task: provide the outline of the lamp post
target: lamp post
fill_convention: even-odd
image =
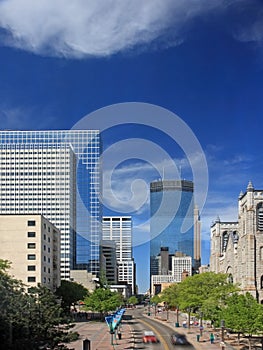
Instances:
[[[225,321],[223,320],[221,320],[221,341],[224,342],[224,335]]]
[[[176,322],[175,326],[178,327],[179,327],[179,306],[177,306],[176,309]]]
[[[150,316],[151,315],[150,310],[150,300],[148,303],[148,316]]]
[[[167,321],[169,318],[169,306],[167,302],[166,306],[167,316]]]
[[[188,329],[190,329],[190,320],[191,308],[190,307],[187,309],[188,313]]]
[[[203,332],[203,320],[202,317],[203,319],[203,314],[201,310],[200,313],[200,338],[202,336]]]

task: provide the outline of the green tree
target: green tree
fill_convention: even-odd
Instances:
[[[151,303],[157,305],[162,301],[162,300],[159,295],[154,295],[150,300]]]
[[[8,260],[6,260],[0,259],[0,271],[5,272],[10,268],[11,264]]]
[[[22,282],[13,278],[5,271],[9,265],[1,261],[0,274],[0,338],[1,348],[15,350],[17,349],[22,350],[26,349],[31,350],[37,349],[44,344],[54,350],[64,337],[66,333],[57,326],[62,324],[63,320],[61,316],[61,309],[57,302],[56,296],[46,288],[42,287],[32,288],[28,294]]]
[[[138,304],[138,298],[135,296],[131,296],[128,300],[128,304],[130,304],[134,305]]]
[[[150,303],[154,305],[154,311],[156,317],[157,309],[157,305],[162,301],[159,295],[155,295],[150,299]]]
[[[168,287],[163,290],[160,296],[161,300],[165,302],[169,307],[178,308],[179,302],[178,285],[177,283],[173,283]]]
[[[113,292],[106,288],[98,288],[91,294],[84,299],[84,303],[87,310],[96,311],[101,313],[101,316],[111,311],[115,311],[121,305],[123,301],[123,297],[117,292]]]
[[[249,293],[246,293],[245,295],[234,293],[226,299],[226,307],[222,309],[221,316],[225,321],[225,326],[231,329],[239,335],[242,334],[247,335],[249,340],[249,349],[251,349],[251,342],[250,342],[252,335],[262,334],[263,330],[263,306],[257,303],[256,299]]]
[[[62,279],[60,287],[56,290],[56,294],[60,299],[61,297],[61,305],[66,314],[70,312],[70,308],[71,306],[76,304],[78,301],[82,301],[89,293],[87,289],[80,284],[74,282],[63,280]]]
[[[227,274],[217,274],[213,272],[206,272],[208,273],[197,274],[187,278],[178,285],[178,300],[180,307],[180,309],[194,312],[199,310],[205,318],[214,320],[218,325],[220,322],[220,312],[228,296],[239,289],[234,285],[228,282]]]

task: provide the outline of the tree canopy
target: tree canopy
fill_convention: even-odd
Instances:
[[[256,299],[249,293],[244,294],[246,295],[234,293],[226,299],[226,307],[222,309],[221,317],[225,320],[225,323],[227,327],[232,329],[235,332],[244,334],[252,336],[263,332],[263,306],[257,303]]]
[[[0,316],[0,340],[1,348],[8,349],[30,350],[39,349],[40,346],[49,346],[53,349],[58,348],[58,343],[65,339],[65,333],[57,326],[64,323],[61,313],[62,309],[58,303],[56,297],[51,291],[44,287],[31,288],[28,293],[22,282],[15,279],[8,275],[6,271],[10,265],[7,261],[0,260],[0,307],[1,311]]]
[[[109,290],[111,289],[105,288],[98,288],[84,299],[84,303],[87,310],[96,311],[101,313],[102,314],[112,311],[114,311],[121,305],[123,301],[123,297],[117,292],[113,292]]]
[[[193,311],[197,310],[201,311],[206,318],[218,320],[219,315],[219,311],[224,304],[228,296],[232,293],[238,290],[238,287],[234,285],[228,281],[227,274],[217,274],[213,272],[205,272],[207,273],[197,274],[187,278],[180,283],[177,288],[177,298],[181,309],[186,310],[190,309]]]
[[[66,313],[69,313],[70,309],[70,307],[80,301],[84,300],[84,299],[89,293],[87,289],[80,284],[74,282],[63,280],[62,279],[60,287],[56,290],[56,295],[61,298],[61,305],[63,309]]]
[[[128,300],[128,304],[130,304],[134,305],[138,304],[138,298],[135,296],[131,296]]]
[[[165,302],[167,306],[172,307],[179,308],[182,310],[189,312],[195,312],[202,313],[203,316],[208,319],[213,319],[219,325],[221,317],[220,313],[222,308],[225,304],[227,297],[238,290],[238,286],[229,283],[227,274],[217,274],[213,272],[205,272],[207,273],[198,274],[188,277],[179,283],[173,283],[160,294],[161,300]]]

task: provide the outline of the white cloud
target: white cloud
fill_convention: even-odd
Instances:
[[[60,0],[23,0],[9,0],[0,2],[0,27],[5,30],[2,33],[2,40],[3,44],[16,47],[43,55],[72,57],[99,56],[106,56],[138,46],[147,45],[158,39],[165,46],[178,45],[184,38],[183,33],[195,17],[206,14],[210,11],[221,11],[232,0],[214,0],[210,2],[206,0],[143,0],[126,1],[122,0],[109,0],[105,1],[81,0],[70,1]]]
[[[46,107],[40,110],[33,107],[6,107],[0,106],[0,128],[2,129],[25,130],[25,125],[30,126],[31,129],[44,129],[49,126],[53,124],[54,120],[54,116],[51,116],[51,112]],[[34,118],[37,114],[39,118]],[[40,114],[42,114],[43,118],[40,117]]]

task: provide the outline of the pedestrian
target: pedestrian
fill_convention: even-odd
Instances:
[[[212,333],[210,333],[210,340],[211,344],[214,344],[214,334]]]

